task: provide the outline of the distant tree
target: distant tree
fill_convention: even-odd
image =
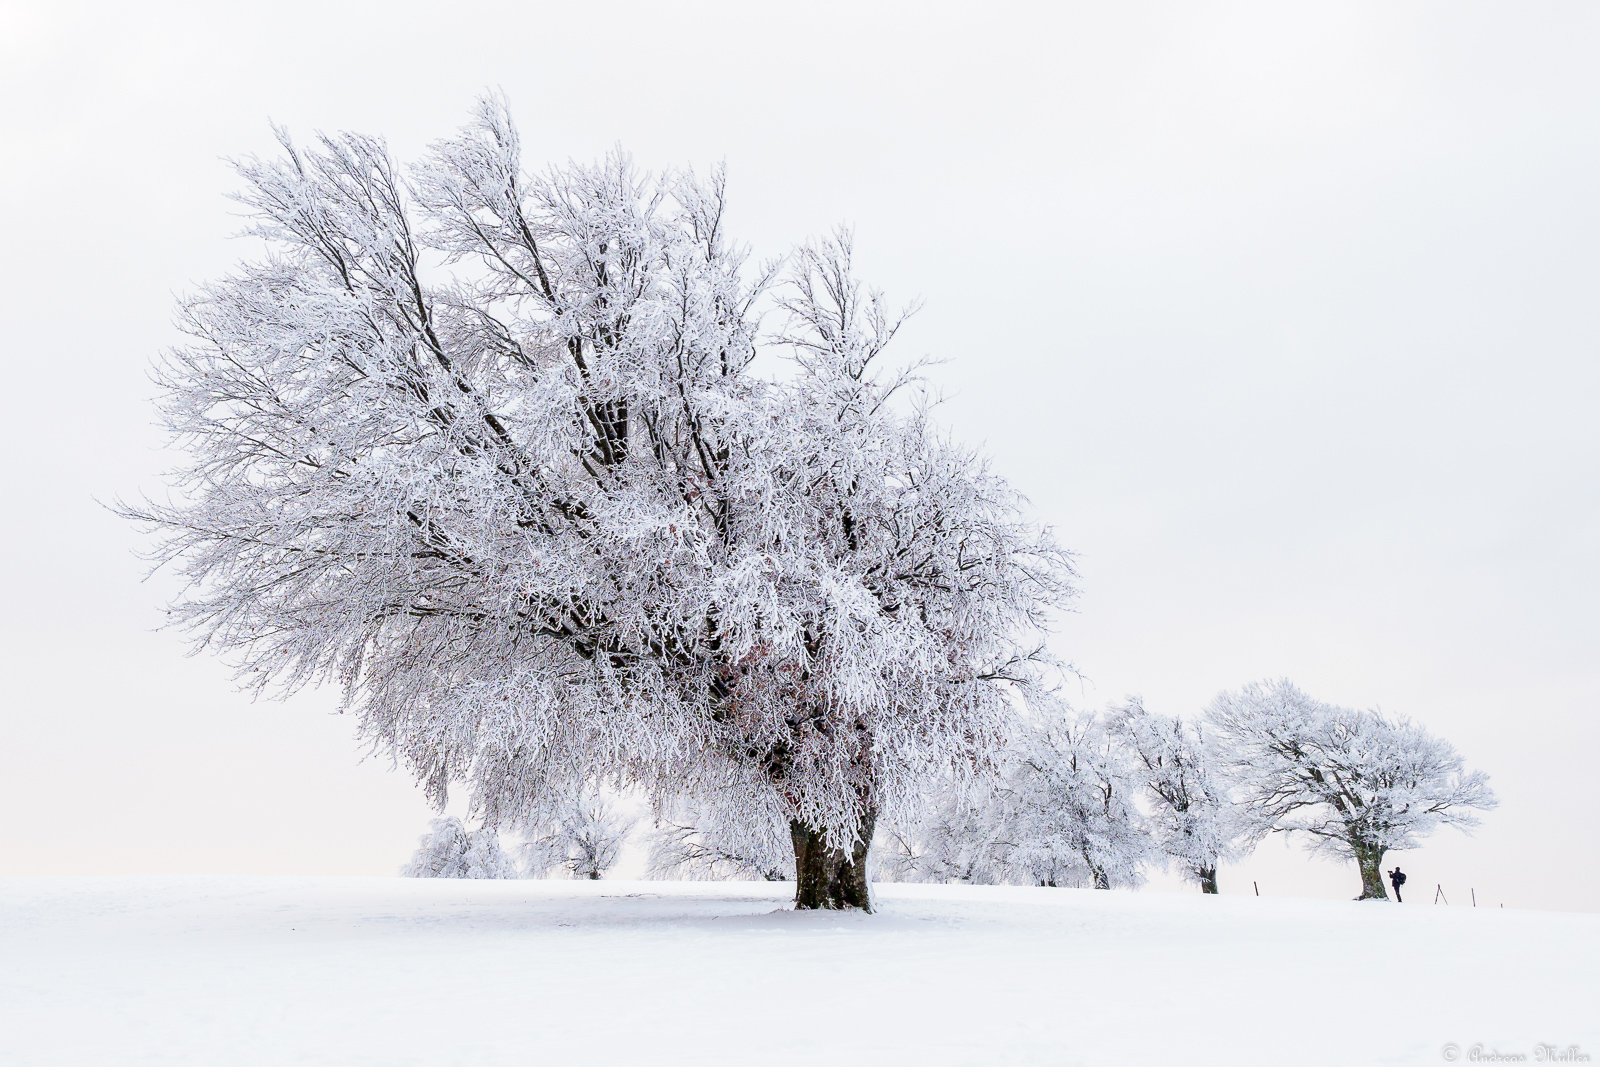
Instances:
[[[1014,873],[1023,872],[1033,884],[1076,885],[1086,881],[1098,889],[1136,887],[1144,882],[1143,868],[1162,860],[1136,803],[1140,779],[1128,753],[1098,715],[1082,714],[1031,724],[1015,744],[1002,796],[1004,808],[1002,836],[1009,847],[1008,862]]]
[[[504,103],[486,99],[465,131],[439,143],[408,173],[372,136],[325,136],[307,150],[280,133],[282,158],[240,162],[244,204],[269,253],[185,301],[181,322],[193,342],[169,353],[159,372],[166,423],[190,460],[178,477],[179,500],[124,509],[162,534],[159,554],[190,581],[171,616],[263,690],[337,680],[366,738],[396,754],[441,806],[453,782],[471,789],[470,810],[489,826],[539,826],[602,785],[640,786],[654,804],[703,794],[728,777],[761,781],[788,824],[800,907],[868,906],[866,856],[876,819],[910,813],[928,779],[991,756],[1014,700],[1039,690],[1043,627],[1074,590],[1070,558],[1027,520],[1021,500],[979,457],[937,434],[924,411],[890,402],[907,377],[879,371],[900,320],[854,278],[848,234],[799,249],[786,267],[751,270],[726,232],[723,176],[641,175],[624,156],[528,174]],[[789,365],[767,377],[751,369],[763,349]]]
[[[1381,866],[1387,850],[1412,848],[1442,825],[1469,831],[1479,823],[1473,812],[1493,809],[1498,804],[1483,771],[1465,771],[1463,760],[1453,747],[1407,719],[1392,719],[1375,711],[1347,709],[1314,700],[1285,679],[1250,684],[1238,691],[1221,693],[1206,712],[1240,796],[1265,826],[1310,836],[1313,850],[1356,861],[1362,881],[1361,899],[1388,899]]]
[[[1004,807],[992,781],[979,780],[959,783],[948,783],[930,792],[923,817],[908,826],[884,826],[877,862],[881,877],[890,881],[983,884],[1001,884],[1019,880],[1032,885],[1030,874],[1014,871],[1009,864],[1011,846],[1004,838],[1006,827]]]
[[[1109,712],[1108,729],[1130,755],[1133,771],[1150,803],[1149,825],[1164,853],[1178,864],[1180,872],[1207,893],[1218,893],[1217,872],[1220,862],[1239,858],[1260,838],[1250,809],[1231,799],[1204,723],[1148,712],[1138,697]]]
[[[609,800],[598,794],[569,802],[544,819],[528,825],[528,836],[521,850],[527,873],[536,878],[559,872],[578,879],[598,880],[617,862],[623,845],[636,820],[622,812]]]
[[[1137,803],[1143,779],[1121,732],[1113,731],[1101,716],[1067,713],[1014,723],[1015,734],[992,771],[945,783],[930,793],[920,819],[885,828],[878,869],[887,880],[1064,886],[1134,887],[1144,882],[1143,867],[1163,861]]]
[[[420,839],[420,846],[410,862],[401,869],[402,876],[424,878],[508,879],[520,877],[515,863],[502,851],[497,833],[491,829],[469,831],[457,817],[430,820],[430,831]]]

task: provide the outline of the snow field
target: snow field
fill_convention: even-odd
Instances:
[[[1533,1063],[1538,1042],[1600,1055],[1600,916],[1496,909],[1062,889],[879,884],[877,915],[789,912],[790,884],[227,877],[138,878],[0,878],[0,1063],[8,1065],[274,1065],[803,1064],[1441,1064],[1444,1045],[1523,1053]]]

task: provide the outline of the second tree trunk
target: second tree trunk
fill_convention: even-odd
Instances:
[[[1374,899],[1388,900],[1389,898],[1384,882],[1381,864],[1385,849],[1368,847],[1357,844],[1353,848],[1362,879],[1362,891],[1357,900]]]

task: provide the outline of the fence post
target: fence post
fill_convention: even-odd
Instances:
[[[1253,880],[1252,884],[1255,890],[1255,894],[1258,898],[1260,896],[1258,883]]]
[[[1475,888],[1470,890],[1472,897],[1472,905],[1475,909],[1476,906],[1475,893]]]

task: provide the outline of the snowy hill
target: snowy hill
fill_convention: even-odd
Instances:
[[[1497,1051],[1539,1062],[1538,1044],[1600,1056],[1600,916],[1454,907],[1055,889],[880,884],[878,915],[789,912],[786,884],[195,877],[183,878],[0,878],[0,1063],[11,1065],[706,1064],[1427,1064],[1445,1062],[1448,1043],[1465,1063]]]

